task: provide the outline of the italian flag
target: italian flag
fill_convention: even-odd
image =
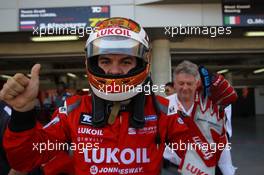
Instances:
[[[225,24],[234,25],[240,24],[240,16],[225,16],[224,18],[224,22]]]

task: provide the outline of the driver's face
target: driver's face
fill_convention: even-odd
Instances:
[[[103,69],[106,74],[119,75],[123,75],[127,74],[130,70],[136,67],[136,58],[132,56],[116,54],[108,54],[104,55],[100,55],[98,59],[98,66]]]

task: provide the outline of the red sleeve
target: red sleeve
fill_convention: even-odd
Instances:
[[[42,166],[43,171],[45,175],[49,175],[62,174],[62,173],[67,174],[74,174],[74,169],[72,157],[69,156],[69,154],[63,151],[59,153],[54,157],[54,158]]]
[[[183,158],[185,154],[187,147],[186,147],[190,141],[191,135],[189,128],[187,126],[182,119],[178,114],[176,114],[172,116],[167,116],[169,117],[168,128],[168,137],[169,145],[173,151],[175,151],[179,157]]]
[[[210,88],[210,95],[209,97],[215,104],[220,105],[226,106],[236,101],[237,97],[237,94],[234,89],[226,79],[221,75],[219,75],[217,74]]]
[[[51,175],[64,173],[67,174],[74,174],[74,169],[72,157],[70,156],[68,152],[62,151],[59,153],[53,158],[45,164],[42,165],[42,169],[45,175]],[[59,109],[57,109],[53,114],[51,118],[52,120],[57,117],[58,117],[59,113]]]
[[[59,108],[55,110],[51,117],[51,121],[52,120],[59,115]]]
[[[34,168],[48,161],[54,157],[60,150],[53,149],[51,145],[55,145],[61,142],[65,143],[69,135],[68,131],[69,131],[67,120],[67,116],[64,114],[58,114],[52,121],[42,128],[39,127],[35,124],[33,128],[20,131],[14,131],[11,126],[11,123],[5,132],[4,137],[4,147],[6,151],[9,162],[12,168],[24,172],[28,172]],[[24,116],[11,116],[19,118]]]

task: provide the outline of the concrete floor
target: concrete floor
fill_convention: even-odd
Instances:
[[[238,167],[236,174],[241,175],[264,175],[264,116],[257,116],[251,118],[233,119],[233,136],[231,141],[232,143],[232,153],[233,161],[234,165]]]
[[[233,163],[237,168],[236,175],[264,175],[264,116],[255,116],[257,117],[245,118],[233,118],[232,124],[233,126],[233,135],[231,139],[232,145],[231,153],[232,155]],[[169,169],[163,169],[162,175],[177,175],[176,169],[172,167],[167,168]]]

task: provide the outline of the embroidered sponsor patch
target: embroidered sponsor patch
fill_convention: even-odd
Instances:
[[[155,134],[157,131],[157,126],[150,126],[146,127],[138,129],[132,128],[128,128],[128,135],[143,134]]]
[[[136,129],[134,128],[128,128],[128,134],[131,135],[135,135],[136,133]]]
[[[93,175],[97,174],[98,172],[98,167],[95,165],[94,165],[90,167],[90,173]]]
[[[67,108],[63,106],[64,107],[59,107],[59,113],[62,113],[67,115]]]
[[[172,107],[169,107],[169,114],[177,113],[176,112],[175,107],[174,106],[170,106]]]
[[[145,116],[145,121],[156,121],[157,119],[157,115],[147,115],[149,116]]]
[[[92,125],[92,116],[86,113],[81,113],[80,117],[79,124],[90,125]]]
[[[180,118],[177,119],[177,120],[179,124],[184,124],[184,121]]]

